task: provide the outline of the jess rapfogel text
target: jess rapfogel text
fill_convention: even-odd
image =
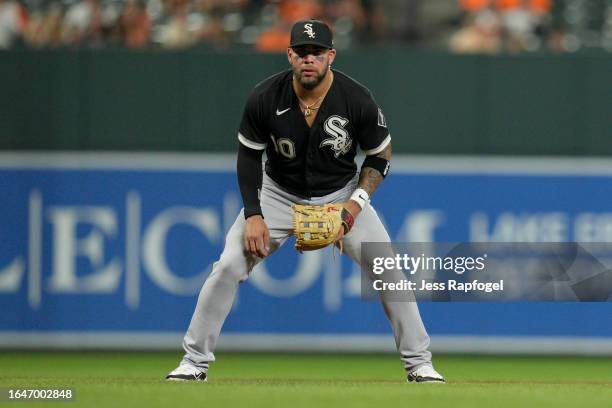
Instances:
[[[455,291],[466,292],[476,291],[490,293],[496,291],[504,291],[504,281],[500,280],[496,282],[482,282],[475,280],[468,282],[459,282],[455,280],[449,280],[445,282],[434,282],[402,280],[397,282],[385,282],[381,280],[372,281],[374,290],[379,291]]]

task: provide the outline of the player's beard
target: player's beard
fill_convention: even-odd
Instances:
[[[297,77],[299,82],[302,87],[308,90],[311,90],[315,88],[322,82],[326,75],[329,69],[329,65],[326,65],[325,68],[321,74],[317,73],[315,79],[305,80],[301,72],[299,71],[294,73]]]

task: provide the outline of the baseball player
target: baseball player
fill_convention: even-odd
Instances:
[[[191,380],[206,381],[210,362],[215,360],[214,352],[221,329],[234,301],[238,284],[246,280],[253,267],[280,247],[292,233],[292,204],[321,205],[331,203],[342,203],[351,221],[338,234],[336,241],[342,240],[343,250],[356,262],[361,262],[361,241],[390,242],[390,238],[370,202],[370,197],[388,172],[391,153],[391,139],[385,118],[368,89],[340,71],[331,68],[336,55],[330,28],[319,20],[299,21],[293,26],[287,56],[292,69],[277,74],[258,84],[247,100],[238,134],[239,148],[237,163],[237,174],[244,207],[227,235],[224,249],[201,290],[195,311],[183,342],[185,354],[179,366],[165,377],[169,380]],[[432,367],[428,336],[421,320],[416,302],[391,302],[382,298],[382,304],[391,324],[399,353],[407,371],[407,380],[417,382],[445,382],[444,378]],[[355,159],[358,146],[367,156],[358,174]],[[265,150],[268,157],[263,171],[262,155]]]

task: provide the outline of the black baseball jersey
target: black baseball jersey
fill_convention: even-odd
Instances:
[[[238,135],[239,141],[248,148],[267,151],[266,173],[275,181],[292,193],[306,197],[319,197],[333,192],[343,187],[357,173],[355,158],[358,146],[368,155],[379,153],[389,144],[391,139],[384,116],[367,88],[340,71],[334,70],[334,80],[319,109],[313,125],[309,128],[292,85],[292,70],[274,75],[257,85],[247,100]]]

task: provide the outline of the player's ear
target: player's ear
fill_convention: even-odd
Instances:
[[[336,54],[336,50],[334,49],[330,49],[329,54],[329,65],[330,65],[334,62]]]
[[[287,55],[289,63],[291,64],[292,60],[292,50],[289,46],[287,49]]]

